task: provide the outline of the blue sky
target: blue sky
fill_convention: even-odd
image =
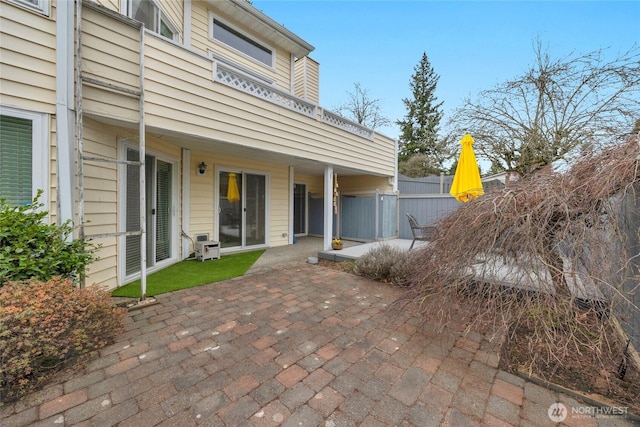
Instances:
[[[478,92],[523,74],[534,61],[533,44],[538,37],[554,57],[566,56],[572,52],[585,53],[607,47],[607,57],[611,59],[640,41],[640,1],[412,1],[254,0],[253,5],[315,47],[310,56],[320,63],[320,105],[329,109],[346,102],[355,82],[359,82],[372,99],[379,99],[383,114],[393,121],[403,118],[406,112],[402,99],[411,97],[409,85],[415,67],[425,51],[435,71],[440,77],[436,94],[439,101],[444,101],[445,118],[469,96],[473,99]],[[378,130],[391,138],[397,138],[399,133],[396,125]]]

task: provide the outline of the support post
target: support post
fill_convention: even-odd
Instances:
[[[333,236],[333,190],[334,192],[333,183],[333,167],[330,165],[326,165],[324,173],[324,240],[324,250],[328,250],[331,249],[331,243]]]

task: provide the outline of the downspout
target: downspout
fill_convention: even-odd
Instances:
[[[74,120],[74,67],[73,63],[74,57],[74,2],[63,1],[57,3],[56,17],[56,155],[57,199],[56,208],[57,216],[56,221],[58,225],[74,219],[74,161],[74,146],[73,139],[75,135]],[[69,240],[73,236],[68,236]]]
[[[140,301],[145,301],[146,297],[147,274],[146,267],[147,262],[146,225],[146,149],[146,140],[145,111],[144,87],[145,73],[144,61],[145,57],[145,24],[140,24],[139,67],[139,76],[140,84],[139,88],[140,92],[139,101],[139,159],[141,163],[139,176],[140,194],[140,228],[141,274],[141,292]]]
[[[78,196],[79,197],[78,204],[78,238],[83,240],[85,236],[84,223],[84,200],[83,167],[83,136],[82,83],[82,0],[76,0],[76,41],[75,74],[75,128],[76,144],[78,152],[77,156],[78,160],[77,164]],[[83,271],[80,276],[80,287],[84,289],[85,283],[85,275]],[[71,2],[62,2],[66,4]]]

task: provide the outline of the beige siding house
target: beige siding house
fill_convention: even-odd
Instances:
[[[91,265],[86,282],[114,288],[191,256],[196,239],[219,241],[222,254],[295,243],[295,236],[314,234],[322,235],[328,249],[332,237],[339,235],[340,213],[335,216],[334,199],[339,204],[341,194],[395,194],[396,166],[396,142],[319,106],[320,65],[308,56],[314,47],[243,0],[107,0],[75,2],[56,0],[0,0],[0,118],[2,122],[0,196],[14,203],[26,203],[40,190],[51,222],[73,221],[78,237],[85,236],[100,244],[99,260]],[[308,201],[322,199],[321,212],[310,212],[314,205]]]

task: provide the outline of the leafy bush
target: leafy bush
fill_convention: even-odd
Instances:
[[[407,281],[407,274],[410,269],[414,259],[414,252],[407,252],[395,247],[385,244],[383,244],[374,248],[355,261],[354,274],[395,285],[405,286]]]
[[[122,330],[122,322],[125,309],[110,306],[110,298],[108,293],[96,287],[77,289],[70,280],[57,277],[46,282],[35,281],[6,283],[0,290],[0,384],[0,395],[3,400],[19,397],[40,385],[52,375],[80,357],[94,352],[111,342],[114,336]]]
[[[55,276],[74,277],[85,269],[87,265],[93,261],[93,254],[95,247],[83,240],[76,239],[68,242],[73,230],[70,221],[60,226],[53,224],[46,224],[47,211],[37,211],[42,205],[37,202],[40,193],[34,199],[32,204],[15,207],[8,204],[4,199],[0,199],[0,287],[6,282],[32,279],[48,280]]]

